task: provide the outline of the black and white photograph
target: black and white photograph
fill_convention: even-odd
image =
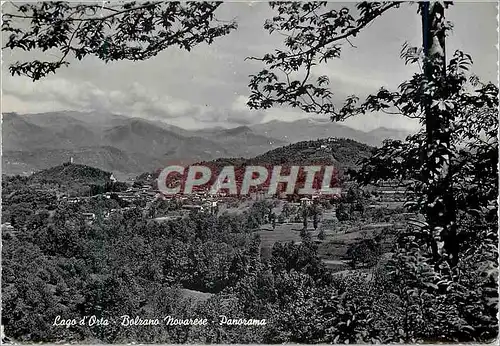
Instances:
[[[1,344],[420,344],[497,344],[499,331],[498,230],[499,4],[494,1],[331,1],[317,2],[295,1],[86,1],[3,1],[1,5]]]

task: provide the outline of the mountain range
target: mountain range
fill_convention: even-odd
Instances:
[[[380,127],[374,130],[367,132],[362,131],[325,119],[310,119],[303,119],[291,122],[284,122],[275,120],[265,123],[252,126],[252,130],[257,133],[270,137],[293,143],[331,137],[338,138],[346,138],[354,140],[358,142],[372,146],[380,146],[383,141],[388,138],[393,139],[404,139],[410,133],[403,130],[391,129]]]
[[[347,138],[376,147],[386,138],[401,139],[408,135],[402,131],[380,128],[370,132],[364,132],[336,123],[312,119],[307,119],[290,122],[275,121],[251,126],[242,126],[228,129],[220,128],[210,128],[198,130],[188,130],[161,122],[106,113],[65,111],[34,114],[3,113],[2,126],[2,172],[8,174],[25,174],[61,164],[73,158],[74,162],[88,165],[113,172],[119,176],[131,176],[140,172],[151,171],[172,163],[183,164],[229,157],[254,157],[291,143],[329,137]]]

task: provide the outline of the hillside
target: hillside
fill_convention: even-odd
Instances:
[[[57,143],[54,139],[54,134],[53,130],[38,125],[29,121],[29,119],[19,115],[11,113],[7,113],[2,115],[2,147],[3,151],[11,149],[22,150],[28,150],[36,148],[40,146],[49,146],[60,147],[62,143]]]
[[[244,179],[247,166],[264,166],[270,173],[274,166],[282,166],[281,174],[287,174],[292,166],[300,166],[297,178],[296,190],[304,186],[307,175],[303,166],[322,166],[319,173],[314,180],[313,187],[319,189],[325,172],[325,166],[333,166],[336,177],[331,182],[332,186],[338,186],[339,181],[337,178],[343,175],[346,170],[357,170],[361,160],[370,156],[374,148],[349,139],[340,138],[328,138],[312,141],[305,141],[281,147],[249,159],[241,158],[220,158],[215,160],[199,162],[194,165],[202,165],[210,168],[212,175],[208,183],[203,186],[197,186],[194,190],[208,188],[214,184],[220,171],[226,166],[233,166],[236,186],[240,188]],[[160,170],[153,173],[144,173],[137,177],[137,180],[155,186]],[[186,175],[185,173],[182,177],[170,175],[167,180],[167,184],[186,184]],[[269,187],[272,174],[268,174],[267,178],[260,187]]]
[[[137,155],[131,156],[121,150],[114,147],[106,146],[97,146],[93,147],[83,147],[75,149],[48,149],[42,148],[29,151],[12,151],[4,150],[3,157],[2,167],[5,173],[10,174],[24,174],[33,172],[59,165],[63,162],[67,162],[72,156],[75,162],[114,172],[131,172],[143,170],[146,166],[152,169],[162,164],[159,160],[147,155]]]
[[[201,160],[218,156],[230,155],[230,152],[222,145],[211,140],[198,137],[186,137],[174,132],[155,125],[149,122],[138,119],[130,119],[122,125],[113,127],[104,131],[103,142],[130,154],[146,154],[151,157],[159,159],[167,158],[174,159]]]
[[[220,167],[231,165],[237,166],[258,165],[269,165],[300,166],[320,164],[323,165],[333,165],[337,168],[342,170],[349,169],[358,169],[360,160],[371,156],[371,153],[374,148],[350,139],[340,138],[328,138],[311,141],[304,141],[284,146],[267,152],[249,159],[241,158],[222,158],[203,163],[213,166]]]
[[[214,160],[197,162],[196,165],[202,165],[210,167],[214,174],[213,179],[224,166],[234,166],[236,175],[244,175],[245,167],[250,165],[271,167],[269,166],[280,165],[286,167],[295,166],[318,165],[332,165],[340,172],[350,169],[355,170],[359,168],[359,163],[362,159],[370,157],[374,148],[364,144],[348,139],[340,138],[328,138],[312,141],[305,141],[284,146],[267,152],[249,159],[243,158],[219,158]],[[161,170],[145,172],[137,176],[135,180],[150,184],[155,184]]]
[[[219,128],[196,131],[198,135],[211,140],[216,141],[229,150],[232,150],[235,156],[252,157],[263,153],[267,151],[287,144],[287,141],[276,139],[257,133],[251,128],[247,126],[241,126],[236,128],[224,129]],[[233,150],[238,147],[237,151]]]
[[[343,169],[355,169],[359,167],[359,161],[370,156],[373,149],[374,148],[350,139],[340,138],[329,138],[325,139],[320,139],[312,141],[305,141],[292,144],[272,150],[247,161],[247,164],[269,164],[296,165],[331,164]]]

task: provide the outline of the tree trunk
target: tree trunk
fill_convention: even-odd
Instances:
[[[426,217],[430,228],[432,253],[436,262],[446,259],[454,267],[458,261],[458,246],[456,232],[456,225],[455,202],[452,190],[452,182],[449,168],[450,164],[451,140],[450,126],[453,116],[452,112],[445,107],[436,106],[439,100],[446,100],[447,96],[446,83],[445,26],[445,20],[444,13],[446,5],[442,2],[423,2],[420,6],[422,18],[423,44],[425,58],[424,65],[424,72],[428,86],[434,85],[435,89],[428,94],[423,94],[423,103],[425,114],[425,122],[427,138],[426,147],[426,161],[424,165],[425,178],[427,186]]]

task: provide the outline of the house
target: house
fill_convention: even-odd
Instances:
[[[84,218],[86,222],[90,222],[90,223],[94,221],[96,217],[97,216],[93,213],[82,213],[82,215]]]
[[[14,229],[14,228],[11,224],[10,222],[6,222],[1,225],[1,230],[4,231],[13,231]]]
[[[194,205],[186,204],[188,205],[183,205],[182,208],[183,209],[187,210],[202,211],[204,210],[203,206],[199,205]]]
[[[300,199],[302,207],[303,206],[308,206],[312,204],[312,200],[306,197],[304,197]]]
[[[76,203],[80,202],[81,198],[79,197],[70,197],[66,198],[62,198],[64,199],[69,203]]]
[[[182,217],[178,215],[174,215],[176,216],[166,216],[154,218],[153,220],[160,223],[169,221],[181,219]]]

